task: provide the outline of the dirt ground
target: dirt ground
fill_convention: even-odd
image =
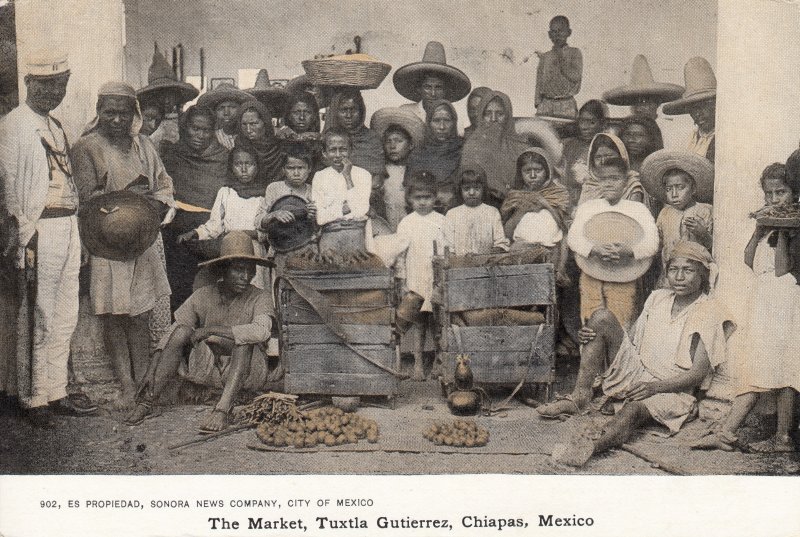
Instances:
[[[578,421],[554,422],[541,420],[534,410],[512,401],[508,410],[495,415],[474,418],[492,434],[486,448],[458,449],[435,446],[420,436],[431,422],[452,419],[434,381],[416,383],[404,380],[393,410],[379,404],[362,407],[358,412],[377,421],[382,433],[377,443],[299,450],[259,451],[260,444],[251,428],[208,442],[171,450],[172,445],[195,438],[198,425],[210,407],[202,405],[176,405],[159,408],[162,414],[134,428],[121,424],[122,415],[105,409],[95,416],[82,418],[60,418],[54,430],[46,431],[35,429],[19,418],[0,417],[0,472],[18,474],[352,474],[436,474],[463,473],[653,475],[682,474],[753,474],[788,475],[800,473],[799,455],[768,455],[690,451],[686,445],[708,424],[700,421],[689,424],[677,437],[665,438],[661,428],[644,431],[623,448],[592,459],[586,467],[576,470],[555,464],[549,456],[555,443],[559,442]],[[768,434],[761,423],[744,431],[743,436],[752,440]],[[604,419],[598,416],[585,416],[576,420]],[[495,404],[504,395],[495,393]]]

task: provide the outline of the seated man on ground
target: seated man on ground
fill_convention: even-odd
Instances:
[[[654,421],[668,427],[674,434],[697,410],[695,393],[709,381],[714,368],[726,360],[725,329],[733,326],[720,313],[720,307],[708,297],[709,275],[712,259],[707,250],[699,244],[687,241],[676,244],[667,263],[667,276],[670,288],[657,290],[650,295],[633,329],[632,338],[627,335],[613,314],[604,309],[597,310],[580,332],[582,346],[580,367],[576,387],[571,397],[539,408],[544,417],[578,413],[587,406],[591,398],[595,376],[613,359],[611,364],[599,380],[607,407],[612,403],[616,414],[607,424],[597,440],[584,433],[575,434],[565,448],[554,450],[554,457],[561,462],[582,466],[591,455],[622,445],[634,431]]]
[[[129,425],[138,425],[153,414],[153,406],[157,397],[183,366],[184,376],[195,382],[222,388],[222,397],[200,427],[200,432],[217,432],[229,425],[233,405],[240,388],[258,389],[263,386],[267,376],[267,363],[263,348],[270,336],[273,313],[272,299],[269,292],[255,287],[250,282],[255,276],[257,264],[266,264],[266,260],[255,255],[250,237],[243,231],[232,231],[222,239],[220,257],[200,264],[217,266],[221,274],[220,281],[196,290],[175,313],[175,320],[170,331],[162,340],[138,391],[135,408],[124,422]],[[188,346],[192,347],[188,363],[184,362],[184,350]]]

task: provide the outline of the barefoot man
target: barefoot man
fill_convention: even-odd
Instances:
[[[244,231],[233,231],[223,238],[220,257],[200,264],[214,266],[221,275],[221,279],[194,292],[175,313],[175,322],[161,343],[139,388],[135,408],[124,423],[136,426],[152,415],[155,400],[183,365],[181,375],[197,383],[222,388],[222,394],[219,401],[200,427],[200,432],[209,433],[219,431],[228,426],[236,396],[241,388],[257,389],[263,386],[267,376],[265,348],[272,326],[273,308],[270,293],[257,288],[250,283],[255,275],[257,264],[266,265],[267,261],[255,255],[250,237]],[[184,363],[184,348],[191,346],[188,363]]]

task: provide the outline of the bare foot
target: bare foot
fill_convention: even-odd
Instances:
[[[281,380],[284,376],[284,369],[282,363],[279,362],[275,369],[274,369],[268,373],[267,380],[269,382],[276,382]]]
[[[423,367],[421,363],[417,364],[415,363],[414,369],[412,377],[412,380],[417,381],[425,381],[426,379]]]
[[[758,453],[791,453],[795,451],[795,446],[793,441],[789,435],[780,435],[776,434],[776,435],[766,440],[749,444],[750,451]]]
[[[543,418],[554,419],[576,415],[580,413],[582,409],[571,396],[566,396],[566,397],[544,405],[539,406],[535,409]]]
[[[212,433],[220,431],[226,428],[229,424],[229,413],[216,409],[214,409],[206,418],[200,427],[200,432],[207,433]]]

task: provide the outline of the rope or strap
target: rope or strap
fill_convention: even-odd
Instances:
[[[400,379],[406,379],[410,377],[401,373],[391,368],[380,363],[363,353],[353,345],[350,341],[352,337],[347,331],[344,325],[340,323],[330,301],[320,292],[308,285],[296,279],[289,276],[284,275],[278,278],[287,282],[301,297],[307,301],[320,317],[326,326],[337,336],[341,339],[343,344],[356,355],[382,370]]]
[[[537,351],[538,342],[544,328],[544,324],[539,324],[536,334],[532,343],[525,370],[521,379],[510,395],[500,403],[497,407],[491,406],[487,412],[489,414],[495,413],[502,410],[508,409],[507,405],[522,387],[527,379],[527,376],[533,362],[533,358]]]

